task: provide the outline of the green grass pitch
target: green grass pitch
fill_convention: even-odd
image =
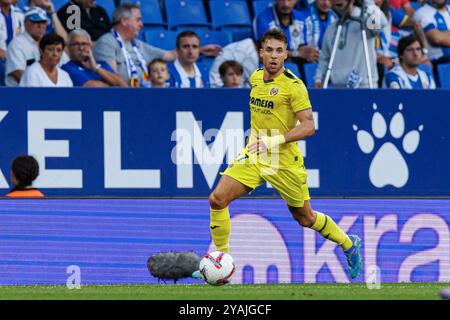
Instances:
[[[365,284],[295,284],[229,285],[218,287],[203,285],[164,284],[158,285],[105,285],[101,286],[87,285],[80,288],[70,290],[64,286],[0,286],[0,299],[49,299],[53,300],[92,299],[97,300],[104,299],[111,300],[138,299],[161,300],[260,300],[319,300],[332,299],[355,300],[397,300],[401,299],[416,300],[429,300],[440,299],[439,292],[441,288],[450,288],[450,283],[382,283],[380,289],[368,289]]]

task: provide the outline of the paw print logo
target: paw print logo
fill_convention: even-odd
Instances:
[[[404,105],[400,104],[397,111],[390,121],[388,129],[387,124],[385,119],[381,113],[377,111],[377,105],[373,104],[374,113],[372,117],[371,128],[372,134],[364,130],[359,130],[357,125],[353,124],[353,128],[356,133],[357,142],[362,152],[366,154],[372,154],[375,149],[375,139],[386,140],[375,153],[371,162],[369,169],[369,178],[371,182],[375,187],[380,188],[391,185],[397,188],[403,187],[407,182],[409,178],[409,171],[407,163],[401,151],[408,154],[412,154],[417,150],[420,140],[420,135],[423,130],[424,126],[420,125],[417,130],[411,130],[405,134],[405,120],[402,111]],[[401,139],[401,145],[400,149],[393,143],[394,139]],[[390,137],[387,136],[389,130]]]

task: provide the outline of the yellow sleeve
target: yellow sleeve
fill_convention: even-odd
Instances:
[[[312,108],[309,98],[308,92],[305,86],[301,80],[297,80],[292,83],[290,87],[291,93],[291,106],[294,112],[296,112],[307,109]]]
[[[253,86],[255,81],[256,75],[259,70],[260,69],[256,69],[251,75],[249,81],[251,85],[252,86]]]

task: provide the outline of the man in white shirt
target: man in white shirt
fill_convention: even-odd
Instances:
[[[68,40],[68,34],[66,30],[62,24],[58,16],[53,3],[52,0],[29,0],[29,7],[39,7],[46,11],[47,17],[47,24],[46,33],[54,32],[61,36],[67,44]]]
[[[40,54],[41,56],[40,61],[33,63],[31,66],[27,67],[20,81],[19,86],[24,87],[72,87],[73,85],[72,81],[68,73],[58,67],[65,47],[64,39],[60,36],[54,33],[51,33],[44,36],[41,40],[39,45],[40,47]]]
[[[14,38],[8,46],[5,73],[5,85],[13,87],[18,85],[26,67],[32,64],[40,59],[39,42],[46,32],[47,15],[43,9],[36,7],[32,7],[27,10],[25,14],[25,32]],[[60,63],[63,64],[69,61],[68,55],[64,53]]]
[[[7,86],[17,86],[26,67],[39,60],[40,56],[39,49],[38,50],[39,43],[46,31],[46,26],[47,20],[45,12],[39,8],[33,7],[25,13],[25,32],[14,38],[8,46],[5,71],[5,82]]]
[[[200,53],[200,40],[197,34],[193,31],[186,30],[177,35],[176,48],[178,57],[174,62],[169,64],[168,67],[170,78],[169,82],[171,87],[182,88],[202,88],[209,87],[208,75],[201,71],[196,62],[198,61]]]
[[[209,78],[210,86],[214,88],[218,88],[223,86],[223,84],[219,71],[220,66],[226,61],[230,61],[231,60],[239,62],[243,66],[242,83],[242,87],[250,87],[249,79],[252,72],[258,68],[259,64],[259,55],[257,42],[250,38],[248,38],[240,41],[231,43],[224,47],[219,55],[215,59],[210,69]]]

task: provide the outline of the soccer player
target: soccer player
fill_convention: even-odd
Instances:
[[[252,87],[250,94],[251,126],[252,133],[246,146],[241,153],[225,171],[215,189],[209,197],[210,207],[210,231],[217,251],[229,252],[229,237],[231,226],[228,206],[234,200],[250,192],[265,182],[269,182],[280,194],[294,218],[303,227],[310,228],[320,233],[323,237],[340,245],[346,254],[351,278],[357,277],[361,271],[362,261],[360,253],[361,241],[356,235],[348,235],[326,214],[313,210],[310,205],[310,199],[307,182],[307,174],[303,161],[303,157],[296,141],[315,134],[315,129],[312,108],[305,85],[290,71],[284,68],[284,62],[287,58],[287,39],[284,33],[276,29],[270,29],[262,38],[260,54],[264,68],[254,71],[250,79]],[[193,277],[200,278],[200,271],[194,271]]]

